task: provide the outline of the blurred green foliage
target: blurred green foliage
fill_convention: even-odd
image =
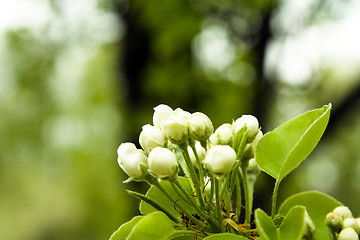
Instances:
[[[119,169],[116,162],[116,149],[121,137],[121,97],[114,87],[115,83],[114,68],[116,56],[113,51],[115,45],[105,45],[98,49],[84,64],[84,71],[80,76],[72,77],[70,73],[65,72],[65,76],[57,72],[62,66],[74,72],[68,64],[71,58],[63,56],[62,46],[47,39],[36,36],[26,29],[10,32],[6,35],[6,59],[10,62],[9,91],[2,97],[0,106],[2,119],[1,124],[1,176],[0,190],[3,196],[0,201],[1,217],[1,239],[98,239],[107,238],[120,222],[128,219],[135,213],[136,205],[130,202],[124,191]],[[77,67],[82,67],[76,61]]]
[[[291,18],[283,12],[285,1],[221,1],[175,0],[169,1],[119,0],[115,1],[96,1],[97,14],[77,14],[83,18],[78,21],[66,19],[65,3],[50,1],[53,18],[39,30],[28,27],[10,30],[2,36],[0,94],[0,239],[14,240],[19,239],[107,239],[117,227],[137,213],[137,201],[126,194],[124,188],[137,188],[144,192],[145,184],[121,184],[126,178],[116,163],[116,149],[121,142],[132,141],[136,143],[141,126],[152,121],[152,108],[161,103],[191,111],[202,111],[212,118],[215,128],[224,122],[230,122],[243,114],[255,114],[259,119],[265,133],[297,114],[332,102],[336,119],[315,152],[289,177],[285,179],[280,191],[280,201],[290,194],[304,190],[322,190],[350,206],[356,216],[360,213],[358,202],[360,195],[360,155],[359,151],[360,117],[358,97],[348,98],[359,84],[360,73],[347,74],[327,65],[315,66],[313,74],[301,84],[293,85],[286,81],[266,59],[266,52],[274,42],[281,43],[289,32],[276,30],[276,16],[281,15]],[[314,0],[305,20],[292,31],[299,31],[321,21],[331,22],[334,17],[330,10],[335,8],[324,2]],[[258,181],[257,206],[269,207],[273,181],[263,173]],[[90,20],[102,14],[111,15],[113,20],[102,22],[97,29]],[[350,1],[337,1],[344,6]],[[115,36],[106,40],[105,35]]]

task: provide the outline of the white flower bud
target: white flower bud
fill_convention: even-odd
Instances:
[[[205,114],[198,112],[195,113],[191,114],[191,115],[188,120],[189,126],[189,135],[196,140],[200,141],[204,141],[208,139],[213,132],[215,130],[211,121]]]
[[[174,143],[179,144],[177,143],[181,143],[184,141],[188,138],[188,122],[187,120],[182,114],[174,113],[165,120],[162,124],[161,129],[164,135]]]
[[[209,149],[207,153],[204,161],[204,165],[206,169],[210,172],[218,176],[218,177],[222,177],[225,174],[231,171],[236,161],[236,154],[234,150],[229,146],[221,145],[217,145]]]
[[[251,142],[254,139],[259,130],[259,124],[257,118],[251,115],[243,115],[239,118],[233,123],[234,131],[235,134],[246,125],[248,132],[248,138]]]
[[[205,159],[206,151],[201,145],[200,142],[196,142],[195,144],[195,148],[199,158],[200,162],[201,162]],[[188,148],[189,155],[193,165],[198,168],[198,166],[195,155],[191,147],[189,145]]]
[[[337,213],[331,212],[327,214],[325,218],[325,223],[331,230],[338,231],[341,229],[343,222],[343,217]]]
[[[231,124],[227,123],[225,124],[223,124],[217,128],[215,132],[210,137],[210,141],[211,145],[232,145],[233,139],[233,127]]]
[[[184,111],[184,110],[180,108],[176,108],[174,111],[175,113],[182,116],[187,120],[188,120],[191,115],[192,114],[187,111]]]
[[[354,219],[356,218],[346,218],[343,223],[342,226],[342,228],[347,228],[349,227],[355,230],[357,233],[358,235],[360,232],[360,218]]]
[[[140,179],[146,174],[143,170],[143,169],[148,167],[147,160],[147,159],[142,150],[136,148],[136,146],[132,143],[122,143],[117,150],[118,158],[118,163],[119,165],[128,176],[132,179]]]
[[[353,228],[360,236],[360,218],[356,218],[355,221],[356,221],[353,227]]]
[[[141,146],[144,150],[146,154],[149,154],[151,150],[157,147],[164,147],[167,141],[161,130],[158,128],[147,124],[142,127],[142,131],[140,134],[139,138],[139,142]]]
[[[178,166],[175,153],[166,148],[157,147],[150,152],[148,159],[148,163],[150,172],[154,174],[156,176],[161,179],[171,179],[177,174]]]
[[[359,240],[359,239],[358,235],[354,229],[350,228],[347,228],[343,229],[340,233],[338,237],[338,240]]]
[[[153,125],[156,127],[160,128],[163,121],[165,121],[168,117],[174,113],[173,109],[167,105],[161,104],[155,107],[154,108],[153,121]]]
[[[344,218],[342,219],[350,218],[354,217],[353,216],[349,208],[344,206],[338,206],[340,207],[336,207],[333,212],[337,214],[338,214]]]

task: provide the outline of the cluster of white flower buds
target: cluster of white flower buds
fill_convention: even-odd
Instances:
[[[143,126],[139,138],[139,142],[143,150],[137,149],[133,143],[124,143],[119,146],[118,151],[118,162],[120,166],[130,178],[129,180],[141,181],[149,174],[161,179],[165,179],[169,180],[177,176],[179,169],[180,157],[175,152],[176,148],[181,149],[187,149],[188,155],[191,160],[193,166],[198,169],[202,168],[220,178],[231,171],[238,161],[240,160],[238,150],[239,143],[235,144],[237,134],[246,135],[246,141],[242,149],[241,158],[245,158],[249,166],[248,171],[251,174],[257,175],[261,172],[254,159],[254,152],[257,144],[263,135],[259,127],[258,121],[254,116],[248,115],[243,115],[231,124],[227,123],[222,125],[214,132],[214,128],[212,122],[205,114],[198,112],[190,113],[179,108],[174,110],[170,107],[164,104],[160,104],[154,108],[153,125],[148,124]]]
[[[344,206],[340,206],[340,207],[335,208],[332,212],[328,213],[325,219],[325,223],[330,229],[336,239],[341,240],[357,240],[359,239],[360,229],[360,218],[354,218],[349,208]]]

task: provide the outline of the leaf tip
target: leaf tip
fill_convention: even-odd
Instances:
[[[328,109],[332,109],[332,103],[330,101],[329,104],[325,105],[323,106]]]

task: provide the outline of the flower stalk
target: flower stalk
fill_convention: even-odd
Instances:
[[[271,218],[274,219],[276,214],[276,209],[278,190],[280,183],[280,181],[278,180],[276,180],[273,192],[272,201],[272,205]]]
[[[194,184],[197,197],[198,200],[202,209],[206,209],[204,200],[199,182],[198,176],[197,176],[193,165],[191,162],[191,160],[187,149],[187,145],[183,144],[185,145],[180,146],[180,150],[181,149],[184,156],[185,162],[187,166],[192,180]]]

